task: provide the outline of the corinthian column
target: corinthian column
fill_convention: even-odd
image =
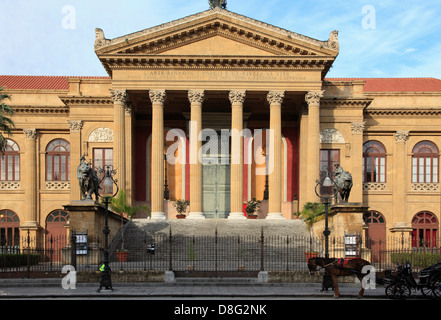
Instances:
[[[198,153],[202,146],[202,141],[199,139],[199,135],[202,129],[202,105],[204,98],[204,90],[189,90],[188,96],[191,106],[191,120],[189,130],[190,128],[190,209],[188,219],[205,219],[202,209],[202,163],[198,156]]]
[[[269,211],[267,219],[284,219],[284,218],[281,212],[282,202],[282,194],[281,190],[282,176],[282,165],[281,142],[282,137],[281,134],[281,108],[284,97],[284,91],[270,91],[267,96],[267,99],[270,105],[270,149],[268,154],[269,156],[269,167],[268,171],[269,177]]]
[[[24,227],[38,228],[37,211],[37,199],[38,193],[37,184],[37,147],[36,149],[37,129],[23,129],[26,138],[25,143],[25,165],[21,168],[23,168],[23,172],[22,177],[25,188],[26,199],[25,222]]]
[[[231,103],[232,111],[231,140],[231,163],[230,207],[231,212],[228,218],[231,219],[246,219],[243,212],[243,138],[242,134],[243,126],[243,104],[245,100],[246,93],[245,90],[234,90],[229,93],[229,98]]]
[[[151,218],[158,220],[165,220],[166,216],[164,212],[164,194],[163,190],[164,180],[164,158],[163,154],[164,144],[164,128],[163,109],[166,96],[165,90],[151,90],[149,93],[150,99],[152,103],[152,153],[151,157],[152,161],[151,168],[151,184],[152,188],[151,193]]]
[[[116,170],[116,176],[120,190],[126,190],[126,177],[125,170],[126,172],[125,154],[125,108],[127,96],[126,90],[111,90],[111,95],[114,102],[114,151],[113,149],[114,157],[114,161],[113,165]]]
[[[306,94],[305,99],[308,105],[308,134],[307,157],[307,197],[306,202],[317,202],[318,200],[315,191],[316,182],[319,178],[320,164],[319,165],[320,143],[320,98],[323,97],[324,91],[311,91]]]

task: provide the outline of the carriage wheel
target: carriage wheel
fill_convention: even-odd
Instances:
[[[411,289],[405,284],[390,284],[386,289],[386,294],[389,298],[396,299],[406,299],[410,297],[411,293]]]
[[[430,285],[427,286],[419,288],[421,289],[421,293],[422,293],[424,297],[428,298],[432,297],[432,293],[433,291]]]
[[[433,296],[437,299],[441,299],[441,275],[439,275],[432,281],[430,286],[432,289]]]

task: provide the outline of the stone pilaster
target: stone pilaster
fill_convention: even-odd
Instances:
[[[394,182],[393,185],[394,192],[392,197],[393,209],[393,220],[395,223],[391,231],[407,231],[411,230],[410,221],[407,221],[407,212],[406,208],[407,198],[407,181],[408,173],[406,163],[406,143],[409,137],[409,131],[397,131],[394,135],[395,140],[394,155],[394,160],[393,164],[395,173],[393,177]]]
[[[125,104],[125,150],[125,159],[126,193],[127,200],[128,204],[133,205],[133,187],[134,177],[133,172],[134,160],[135,158],[133,152],[133,110],[134,106],[130,101]]]
[[[23,132],[26,138],[25,141],[25,160],[22,167],[22,175],[23,185],[25,189],[26,200],[25,221],[24,225],[21,227],[30,228],[35,230],[39,227],[38,218],[38,185],[37,174],[38,170],[37,165],[37,130],[33,128],[29,129],[24,129]]]
[[[323,98],[324,91],[311,91],[306,94],[305,99],[308,105],[308,134],[307,157],[307,182],[306,180],[307,188],[307,202],[318,202],[318,198],[315,193],[316,180],[319,180],[319,169],[320,139],[320,98]]]
[[[269,162],[268,168],[269,180],[269,209],[267,219],[285,219],[281,213],[282,205],[282,158],[281,141],[282,137],[281,132],[281,109],[284,96],[284,91],[270,91],[267,96],[267,99],[270,105],[270,145],[269,152],[267,151]]]
[[[353,185],[349,201],[357,203],[363,203],[363,134],[365,122],[352,122],[351,125],[352,136],[351,155],[351,160],[352,168],[351,172],[353,179]]]
[[[202,142],[199,138],[199,135],[202,129],[202,107],[205,95],[204,90],[189,90],[188,96],[191,106],[190,139],[190,209],[188,219],[205,219],[202,209],[202,169],[203,171],[201,160],[198,156],[199,150],[201,150]]]
[[[242,134],[243,128],[243,104],[245,100],[246,93],[245,90],[234,90],[229,92],[229,99],[231,103],[232,111],[231,138],[231,155],[230,204],[230,211],[229,219],[246,219],[243,212],[243,138]]]
[[[83,120],[67,120],[70,131],[70,157],[71,161],[70,170],[70,191],[71,201],[80,200],[80,191],[79,184],[77,180],[77,165],[79,164],[81,156],[82,156],[81,151],[81,132],[83,125]]]
[[[113,148],[114,160],[113,165],[116,170],[116,177],[120,190],[126,190],[126,181],[125,144],[125,109],[127,97],[127,93],[126,90],[111,90],[111,95],[114,102],[114,150]]]
[[[151,218],[158,220],[165,220],[166,216],[164,212],[164,194],[163,190],[164,182],[164,158],[163,154],[164,144],[164,119],[163,114],[164,104],[166,97],[166,90],[150,90],[149,95],[152,105],[152,153],[151,157],[152,161],[151,168],[151,184],[152,188],[151,193]]]

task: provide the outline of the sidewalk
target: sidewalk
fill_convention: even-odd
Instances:
[[[220,283],[206,281],[191,283],[129,283],[113,283],[113,291],[96,292],[100,283],[77,283],[75,289],[63,289],[61,279],[0,279],[0,299],[25,299],[50,298],[67,299],[72,298],[81,299],[120,298],[181,299],[260,299],[277,299],[316,298],[320,297],[333,299],[333,290],[321,292],[321,285],[317,283],[299,283],[281,284],[246,282],[233,280]],[[340,286],[341,298],[356,298],[360,289],[360,284],[342,283]],[[381,299],[385,298],[384,286],[376,286],[377,288],[365,290],[365,299]]]

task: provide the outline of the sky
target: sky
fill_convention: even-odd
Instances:
[[[356,77],[364,78],[373,77],[433,77],[441,79],[441,1],[436,0],[246,0],[228,0],[227,10],[319,40],[326,41],[333,30],[339,30],[340,53],[327,75],[328,78]],[[1,15],[0,24],[0,75],[108,76],[94,52],[95,28],[103,28],[106,38],[111,39],[158,25],[209,9],[209,0],[0,0]]]

